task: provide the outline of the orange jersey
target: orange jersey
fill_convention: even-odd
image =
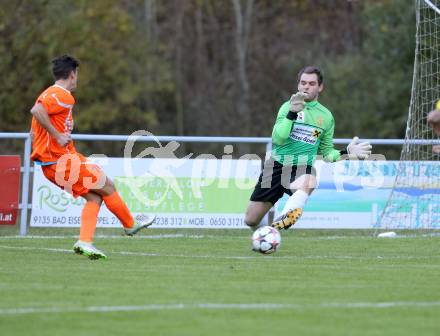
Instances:
[[[37,99],[35,104],[41,103],[44,108],[47,112],[50,120],[52,124],[60,133],[71,134],[73,127],[72,109],[75,103],[75,99],[69,91],[55,84],[46,89]],[[67,146],[63,147],[58,144],[56,140],[45,130],[34,116],[32,122],[32,131],[34,135],[31,158],[32,160],[44,162],[56,162],[63,154],[75,154],[76,150],[71,140]]]

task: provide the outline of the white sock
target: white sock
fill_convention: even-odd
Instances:
[[[301,190],[297,190],[297,191],[293,193],[293,195],[288,198],[281,214],[282,215],[286,214],[289,211],[294,209],[299,208],[303,209],[308,199],[309,195],[309,194]]]

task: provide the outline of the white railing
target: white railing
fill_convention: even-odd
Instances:
[[[31,152],[31,140],[28,133],[0,133],[0,139],[20,139],[24,140],[23,164],[21,168],[22,175],[22,187],[21,202],[19,206],[20,211],[20,235],[26,235],[27,228],[28,212],[32,205],[29,201],[30,174],[32,171],[30,156]],[[201,143],[206,142],[213,143],[257,143],[266,145],[266,153],[271,150],[271,137],[215,137],[193,136],[143,136],[135,139],[136,141],[143,142],[153,142],[158,141],[169,142],[171,141]],[[427,145],[434,144],[440,144],[440,140],[412,140],[390,139],[361,139],[361,141],[368,141],[373,145],[401,145],[408,143]],[[102,135],[80,134],[75,134],[71,136],[73,140],[90,141],[127,141],[131,135]],[[347,138],[333,140],[335,144],[346,144],[350,143],[351,139]]]

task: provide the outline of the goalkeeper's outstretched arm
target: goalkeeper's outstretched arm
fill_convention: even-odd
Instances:
[[[321,141],[319,148],[319,152],[323,157],[324,160],[328,162],[333,162],[337,161],[341,159],[341,155],[340,151],[336,150],[333,145],[334,125],[334,120],[332,117],[330,127],[326,130]]]
[[[355,136],[345,150],[340,151],[336,150],[333,146],[334,122],[332,119],[332,125],[326,132],[324,136],[320,145],[319,151],[323,156],[324,160],[330,162],[334,162],[339,160],[348,158],[351,159],[367,159],[371,154],[372,145],[368,142],[364,142],[358,143],[359,139],[357,136]]]

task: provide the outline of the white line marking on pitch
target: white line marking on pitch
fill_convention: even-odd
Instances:
[[[112,239],[153,239],[176,238],[203,239],[242,239],[247,237],[239,235],[235,236],[227,235],[214,235],[206,234],[202,235],[186,234],[169,234],[147,235],[142,235],[128,238],[124,235],[112,235],[98,234],[95,238]],[[300,240],[329,240],[370,239],[376,239],[376,236],[368,235],[363,235],[361,236],[317,236],[303,237],[293,236],[289,238]],[[77,239],[78,235],[28,235],[26,236],[15,235],[11,236],[0,236],[0,240],[5,239],[68,239],[73,238]],[[407,235],[398,235],[396,238],[406,239],[405,238],[411,239],[416,238],[430,238],[439,237],[440,234],[431,233],[433,234]]]
[[[185,258],[194,258],[205,259],[209,258],[218,259],[227,259],[242,260],[257,259],[262,260],[266,259],[271,261],[288,259],[295,260],[299,260],[310,259],[315,260],[326,259],[349,260],[391,260],[400,259],[409,260],[428,259],[439,258],[440,256],[391,256],[387,257],[379,256],[354,256],[334,255],[336,256],[328,255],[301,255],[279,256],[273,255],[269,256],[265,256],[258,254],[254,256],[244,256],[198,255],[170,254],[138,252],[124,251],[110,251],[109,255],[128,255],[135,256],[158,257]],[[18,250],[33,250],[68,253],[73,253],[73,250],[68,249],[50,248],[11,246],[0,245],[0,248]]]
[[[230,235],[216,235],[206,234],[202,235],[186,234],[169,234],[147,235],[141,235],[133,237],[128,237],[122,234],[120,235],[114,234],[112,235],[98,234],[94,236],[97,238],[114,239],[150,239],[173,238],[189,238],[198,239],[202,238],[211,239],[242,239],[246,237],[241,235],[234,236]],[[24,236],[16,235],[4,236],[0,236],[0,240],[3,239],[63,239],[78,238],[78,235],[71,234],[73,235],[28,235]],[[369,236],[315,236],[311,237],[291,237],[295,239],[318,240],[346,239],[352,238],[361,239],[370,239],[375,237]]]
[[[410,308],[428,308],[440,306],[440,301],[425,302],[409,301],[396,302],[359,302],[337,303],[299,304],[254,303],[229,303],[203,303],[187,304],[183,303],[171,304],[152,304],[136,306],[100,306],[78,307],[73,308],[67,307],[33,308],[34,307],[0,309],[0,315],[15,315],[32,314],[55,313],[77,313],[96,312],[100,313],[115,312],[151,311],[168,310],[185,310],[189,309],[214,310],[230,309],[235,310],[266,310],[289,309],[295,310],[314,309],[382,309],[403,307]]]
[[[43,248],[25,247],[6,246],[1,246],[0,244],[0,248],[8,249],[27,250],[38,250],[54,252],[72,252],[73,254],[73,250],[62,249],[54,248]]]
[[[257,256],[253,257],[249,256],[220,256],[198,255],[186,255],[170,254],[148,253],[139,252],[119,251],[113,251],[109,254],[131,255],[134,256],[165,257],[170,257],[193,258],[209,258],[232,259],[254,259],[258,258]],[[62,249],[52,248],[25,247],[5,246],[0,245],[0,248],[8,249],[21,250],[36,250],[54,252],[73,253],[73,250]]]
[[[95,235],[96,238],[115,239],[153,239],[176,238],[188,238],[199,239],[205,237],[202,235],[198,235],[176,234],[161,234],[157,235],[147,235],[132,237],[128,237],[124,235]],[[78,238],[78,235],[66,235],[50,236],[40,235],[20,236],[14,235],[16,236],[0,236],[0,240],[3,239],[63,239]]]

